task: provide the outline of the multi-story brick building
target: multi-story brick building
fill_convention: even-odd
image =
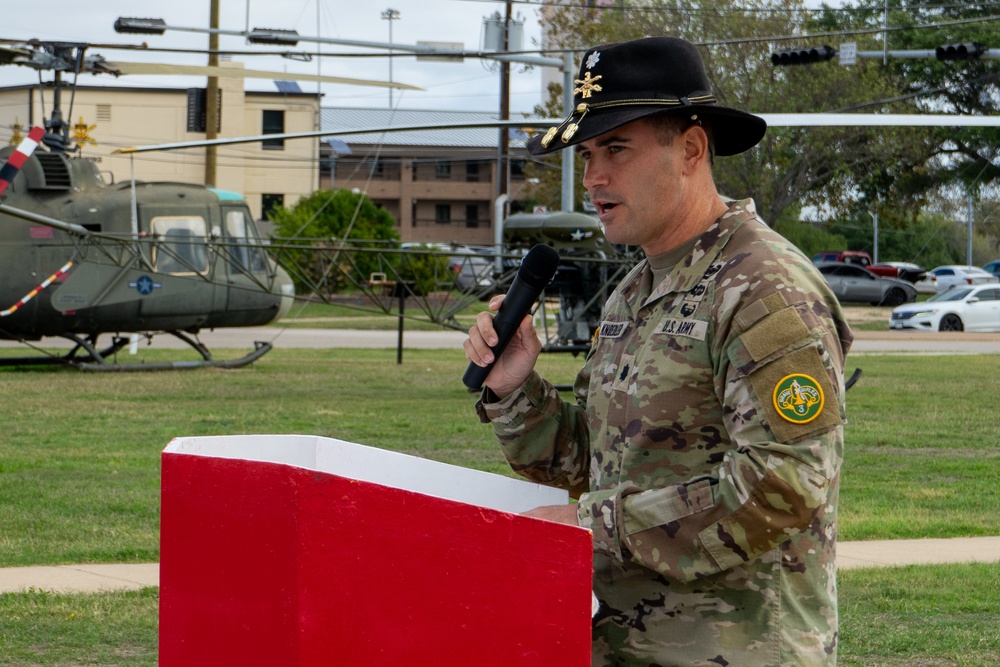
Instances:
[[[342,136],[326,141],[331,157],[321,179],[326,187],[360,189],[398,221],[402,241],[492,244],[494,237],[493,227],[498,188],[498,158],[499,130],[492,128],[448,129],[449,125],[496,120],[495,113],[345,108],[323,108],[323,130],[337,130],[424,125],[440,125],[445,129],[402,132],[377,132]],[[523,170],[526,155],[523,132],[511,132],[508,199],[515,211],[527,191]]]

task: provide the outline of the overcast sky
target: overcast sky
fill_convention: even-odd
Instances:
[[[385,0],[377,6],[363,0],[220,0],[220,29],[240,31],[250,28],[296,29],[300,35],[389,43],[389,22],[381,17],[386,8],[397,9],[400,18],[392,22],[392,43],[413,45],[420,41],[461,42],[467,50],[479,50],[484,17],[504,11],[504,3],[475,0]],[[54,40],[100,44],[139,44],[145,41],[152,48],[207,49],[208,34],[171,30],[160,36],[117,34],[112,27],[117,17],[163,18],[169,26],[177,28],[208,28],[210,16],[210,0],[172,0],[158,3],[117,0],[84,3],[74,0],[4,2],[0,38]],[[393,105],[402,108],[486,111],[499,110],[499,72],[479,59],[468,59],[463,63],[418,62],[411,56],[393,58],[392,80],[424,87],[426,91],[393,91]],[[274,57],[233,56],[249,69],[317,74],[366,79],[389,81],[389,58],[367,58],[323,57],[319,65]],[[322,83],[324,106],[389,107],[389,91],[385,89]],[[511,78],[511,112],[530,112],[541,99],[541,71],[514,65]],[[81,75],[81,85],[161,86],[182,88],[206,85],[204,77],[98,76]],[[206,55],[115,50],[100,45],[87,51],[110,60],[206,64]],[[514,4],[515,15],[524,20],[524,50],[536,48],[540,33],[535,9]],[[38,72],[25,66],[0,66],[0,86],[37,83]],[[301,42],[293,50],[338,53],[375,53],[373,49]],[[277,47],[247,45],[240,36],[219,36],[222,49],[267,51]],[[265,79],[246,79],[247,90],[275,90],[274,83]],[[317,83],[301,82],[302,91],[316,92]]]

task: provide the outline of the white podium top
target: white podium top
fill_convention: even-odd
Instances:
[[[163,453],[233,459],[289,465],[405,490],[430,496],[512,513],[520,513],[539,506],[565,504],[569,502],[568,492],[521,480],[331,438],[303,435],[241,435],[233,436],[182,437],[171,440]]]

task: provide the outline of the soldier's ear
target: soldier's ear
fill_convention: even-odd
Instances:
[[[711,142],[705,129],[701,124],[699,120],[682,132],[679,138],[682,143],[684,151],[684,163],[686,168],[695,169],[703,160],[710,165],[712,161]]]

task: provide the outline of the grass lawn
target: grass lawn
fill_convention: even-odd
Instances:
[[[1000,568],[1000,563],[851,570],[840,573],[840,625],[839,664],[848,667],[992,667],[1000,663]],[[65,667],[84,665],[132,667],[155,666],[157,641],[157,588],[139,591],[83,595],[58,595],[36,592],[0,595],[0,667],[22,667],[39,665]]]
[[[0,434],[0,566],[86,562],[149,562],[158,560],[159,453],[173,437],[210,434],[299,433],[335,437],[497,473],[510,474],[486,427],[471,413],[474,398],[459,381],[466,365],[460,351],[407,350],[403,365],[395,364],[395,350],[275,350],[249,368],[235,371],[212,369],[142,374],[96,375],[61,369],[0,369],[0,397],[8,422]],[[849,423],[842,476],[840,538],[846,540],[995,535],[1000,511],[1000,439],[990,398],[1000,366],[1000,355],[936,357],[868,356],[849,359],[848,370],[860,365],[865,374],[848,396]],[[841,665],[999,665],[1000,565],[847,571],[842,574]],[[155,665],[156,592],[68,596],[33,593],[0,596],[0,665]],[[559,383],[570,383],[582,359],[553,353],[539,360],[543,374]],[[170,351],[142,350],[150,362],[166,358]]]

